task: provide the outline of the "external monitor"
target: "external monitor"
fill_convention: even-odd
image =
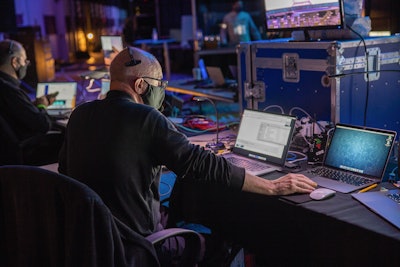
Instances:
[[[308,30],[329,29],[339,29],[344,28],[343,0],[264,0],[265,8],[266,26],[267,32],[280,31],[304,31],[306,36],[308,34]]]
[[[123,48],[123,41],[121,36],[117,35],[113,36],[114,35],[104,35],[100,37],[101,43],[102,48],[104,56],[104,62],[106,66],[109,66],[112,60],[118,52],[119,53]]]

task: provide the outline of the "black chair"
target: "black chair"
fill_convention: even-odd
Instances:
[[[39,166],[54,163],[58,161],[58,155],[63,139],[63,131],[51,131],[46,134],[40,134],[25,140],[19,140],[17,136],[6,120],[5,120],[0,113],[0,165],[32,165]]]
[[[0,165],[13,164],[22,164],[23,160],[23,156],[22,149],[20,145],[17,137],[11,128],[6,120],[0,115]]]
[[[132,230],[113,217],[111,213],[97,194],[87,186],[69,177],[37,167],[31,166],[16,165],[0,167],[0,266],[58,266],[88,267],[139,266],[160,266],[153,245],[172,236],[181,236],[185,239],[186,243],[180,266],[196,266],[202,249],[199,234],[189,230],[173,228],[158,232],[145,238]]]

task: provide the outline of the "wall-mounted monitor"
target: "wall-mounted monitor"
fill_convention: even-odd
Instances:
[[[344,28],[343,0],[264,0],[265,7],[266,27],[267,32],[280,31],[291,31],[304,30],[306,33],[308,30],[327,29],[339,29]]]

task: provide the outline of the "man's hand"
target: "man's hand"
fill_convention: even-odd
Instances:
[[[283,176],[275,180],[272,180],[272,182],[275,186],[276,193],[279,195],[286,195],[294,193],[309,193],[315,189],[317,185],[314,181],[311,180],[307,177],[301,174],[298,174],[290,173],[288,174]]]
[[[58,92],[56,92],[51,94],[40,96],[42,97],[35,98],[37,99],[33,102],[35,106],[42,105],[43,105],[47,107],[48,106],[52,104],[53,104],[56,99],[56,97],[58,94]]]
[[[267,195],[287,195],[295,193],[310,193],[316,188],[317,184],[305,176],[301,174],[297,174],[291,173],[285,175],[275,180],[267,180],[250,174],[246,172],[244,184],[242,190],[244,191],[262,194]]]
[[[36,106],[43,105],[46,107],[49,105],[49,101],[47,97],[46,96],[42,96],[37,98],[36,98],[34,102],[32,103]]]
[[[47,99],[49,103],[49,105],[51,105],[55,102],[56,98],[56,96],[60,93],[58,92],[54,92],[54,93],[46,95]]]

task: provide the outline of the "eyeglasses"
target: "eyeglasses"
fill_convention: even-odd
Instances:
[[[164,89],[167,87],[168,83],[168,81],[166,80],[159,79],[151,77],[146,76],[142,76],[144,77],[140,77],[144,79],[149,79],[154,80],[159,82],[159,85],[158,86],[162,87]]]
[[[29,61],[31,60],[25,59],[24,61],[26,66],[29,66],[31,62]],[[20,56],[14,56],[17,58],[22,59],[22,57]]]

